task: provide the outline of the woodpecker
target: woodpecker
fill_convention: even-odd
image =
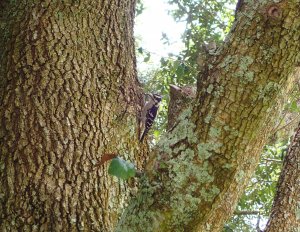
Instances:
[[[149,95],[149,99],[145,104],[143,108],[141,113],[140,124],[140,142],[142,142],[146,134],[147,134],[153,123],[157,114],[158,109],[161,101],[162,100],[162,96],[154,93],[155,94],[147,94],[148,97]]]

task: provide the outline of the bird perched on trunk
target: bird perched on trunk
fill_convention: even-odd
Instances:
[[[143,108],[141,113],[140,124],[140,137],[139,139],[141,143],[148,132],[152,125],[156,117],[160,103],[162,99],[162,96],[154,93],[155,94],[146,94],[149,98],[147,102],[145,104]]]

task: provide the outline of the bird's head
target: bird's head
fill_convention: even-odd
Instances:
[[[157,102],[161,102],[162,98],[163,97],[159,94],[153,93],[155,94],[152,94],[153,99]]]

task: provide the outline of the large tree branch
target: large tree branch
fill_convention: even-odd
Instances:
[[[175,124],[176,123],[179,116],[182,111],[190,106],[191,102],[195,99],[196,95],[196,87],[192,86],[188,86],[180,87],[174,85],[170,85],[170,101],[168,109],[168,121],[167,128],[168,130],[172,128]]]
[[[275,5],[273,1],[265,1],[261,0],[244,3],[232,29],[222,47],[215,53],[206,58],[207,62],[200,74],[196,100],[180,116],[178,121],[172,129],[162,140],[154,151],[151,161],[147,167],[147,175],[138,194],[125,211],[116,231],[217,231],[221,229],[225,220],[234,212],[235,206],[258,162],[259,155],[275,121],[278,117],[281,107],[278,103],[279,98],[287,92],[290,74],[293,70],[297,61],[297,53],[299,49],[300,22],[299,11],[299,1],[281,1]]]

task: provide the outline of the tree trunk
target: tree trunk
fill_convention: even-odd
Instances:
[[[112,231],[120,212],[133,188],[108,176],[106,164],[96,169],[96,165],[104,154],[109,153],[119,154],[134,161],[140,168],[148,149],[138,143],[137,117],[139,113],[141,94],[136,74],[133,32],[133,24],[135,1],[105,1],[27,1],[1,1],[0,18],[0,102],[1,106],[0,113],[0,177],[1,181],[0,196],[0,231]]]
[[[133,34],[134,1],[102,1],[41,1],[1,1],[0,17],[0,90],[1,118],[0,135],[1,144],[0,165],[0,176],[3,186],[0,190],[0,230],[8,231],[112,231],[122,208],[125,204],[131,188],[123,182],[117,182],[108,176],[106,164],[95,170],[96,165],[104,154],[121,154],[127,159],[132,159],[140,168],[148,153],[147,146],[139,143],[137,126],[142,96],[136,77]],[[134,198],[127,207],[117,227],[116,231],[219,231],[224,222],[233,212],[237,201],[256,166],[262,147],[281,108],[276,102],[287,92],[290,81],[289,76],[298,60],[300,30],[299,1],[284,0],[276,4],[272,1],[260,0],[243,3],[234,26],[224,45],[212,54],[207,54],[206,63],[200,73],[196,99],[187,107],[169,132],[154,150],[145,174],[141,179],[142,185]]]
[[[289,151],[287,155],[284,160],[282,171],[279,179],[277,192],[274,201],[270,217],[265,232],[298,232],[300,229],[300,163],[300,124],[290,146]]]

